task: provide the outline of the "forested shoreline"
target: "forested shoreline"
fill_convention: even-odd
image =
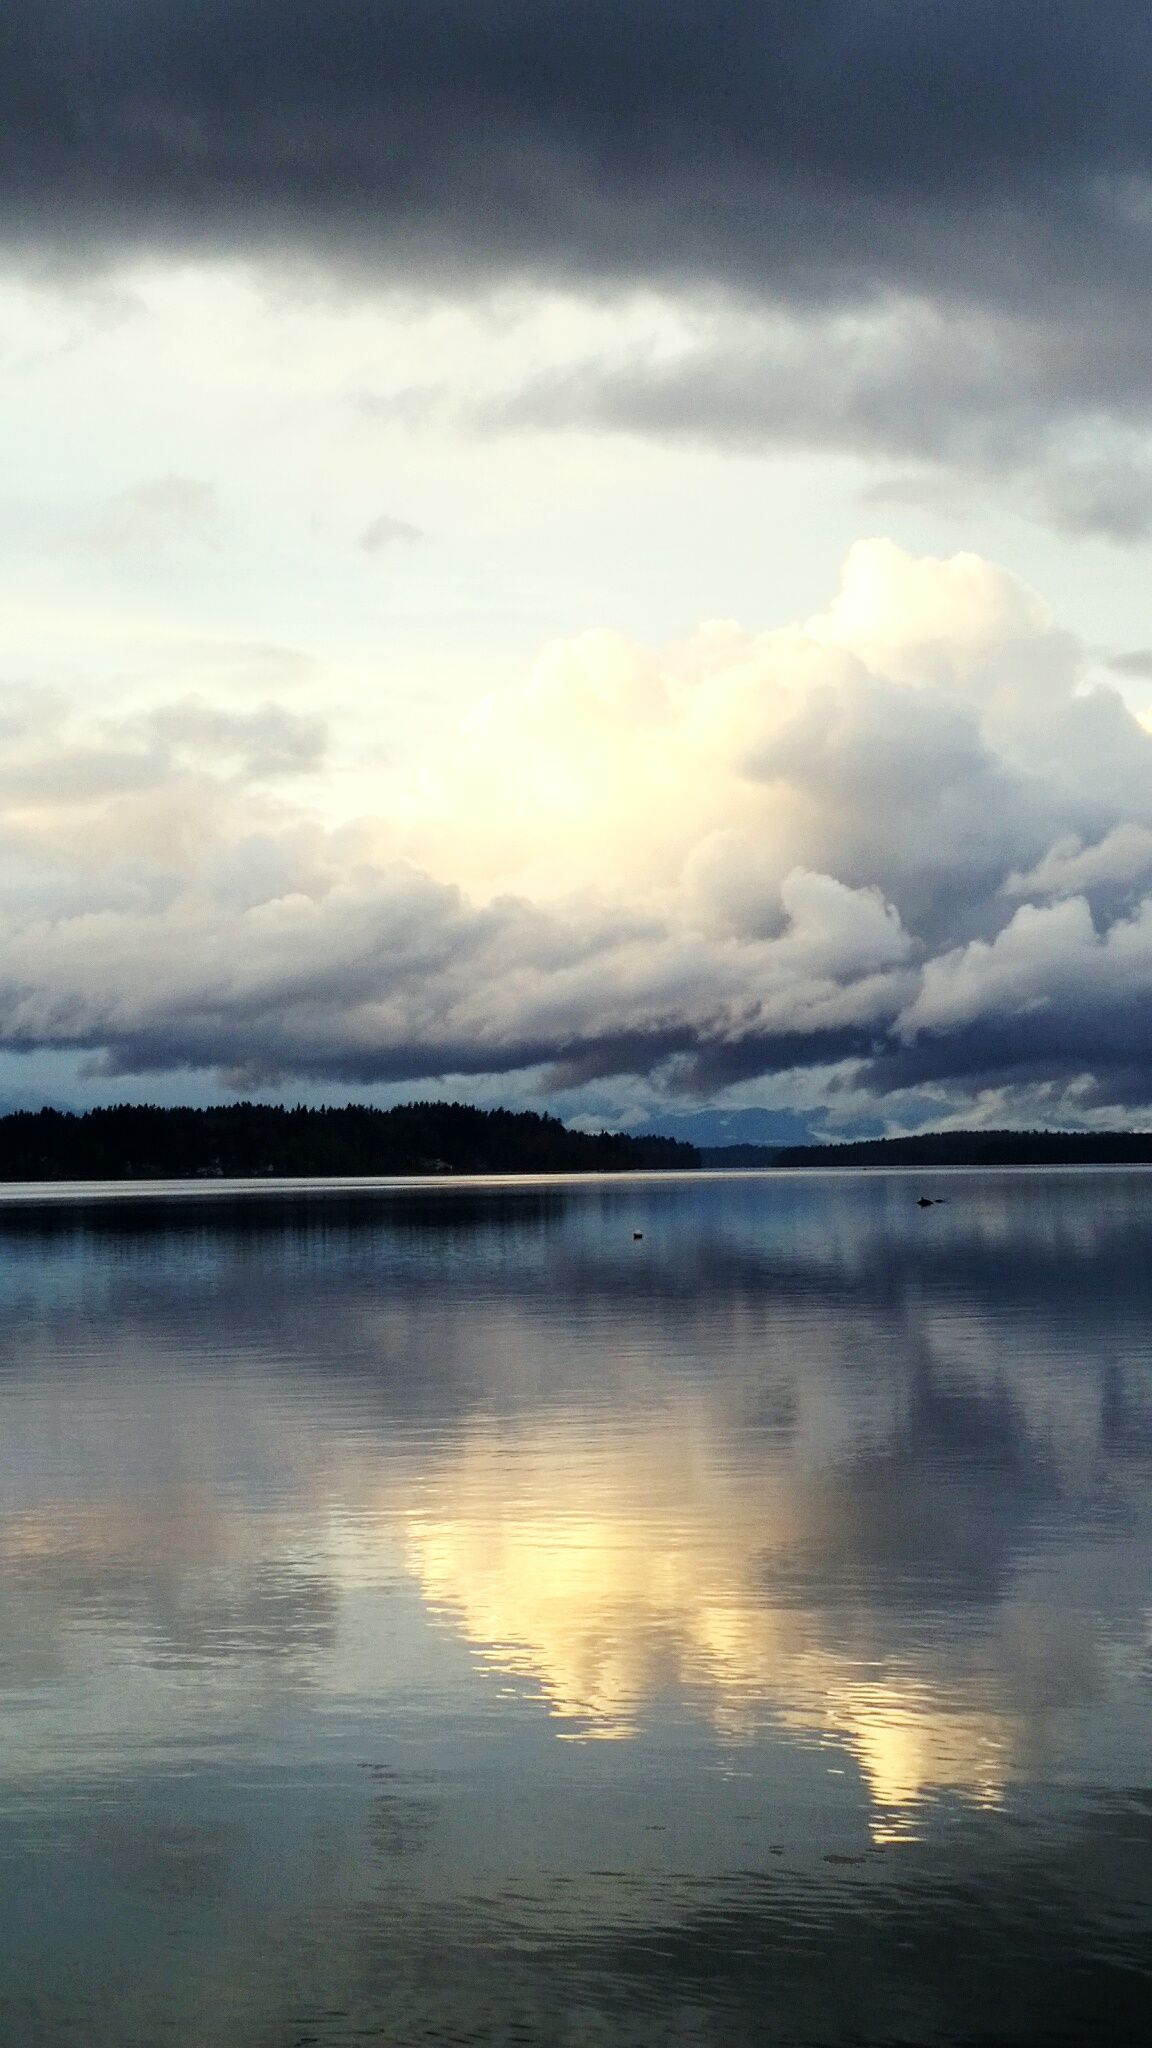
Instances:
[[[587,1172],[687,1169],[700,1165],[696,1148],[670,1138],[570,1131],[554,1116],[437,1102],[416,1102],[385,1110],[357,1105],[334,1108],[291,1108],[245,1102],[201,1108],[122,1105],[76,1113],[49,1108],[0,1116],[0,1182],[238,1177]]]
[[[913,1136],[773,1148],[749,1145],[703,1148],[702,1164],[711,1168],[878,1167],[958,1167],[1152,1164],[1152,1133],[985,1130],[926,1133]]]
[[[127,1104],[78,1113],[51,1108],[0,1115],[0,1183],[29,1181],[511,1173],[568,1173],[731,1168],[1008,1166],[1152,1164],[1152,1132],[962,1131],[789,1147],[742,1145],[701,1148],[664,1136],[573,1132],[554,1116],[441,1102],[415,1102],[384,1110],[362,1105],[313,1108],[243,1102],[199,1108]]]

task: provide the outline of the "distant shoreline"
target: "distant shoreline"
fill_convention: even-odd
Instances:
[[[1034,1131],[960,1131],[832,1144],[779,1147],[743,1145],[701,1148],[701,1163],[705,1169],[764,1169],[860,1167],[906,1167],[910,1168],[1111,1165],[1152,1165],[1152,1133],[1110,1132],[1083,1133]]]
[[[203,1108],[124,1105],[76,1113],[49,1108],[0,1116],[0,1184],[189,1181],[203,1182],[407,1178],[501,1174],[590,1174],[697,1169],[701,1158],[696,1148],[667,1137],[572,1131],[552,1116],[439,1102],[415,1102],[385,1110],[361,1105],[312,1109],[244,1102]]]
[[[202,1108],[126,1104],[79,1113],[48,1108],[0,1115],[0,1186],[98,1182],[140,1186],[168,1181],[205,1183],[409,1179],[666,1172],[860,1168],[913,1169],[1152,1165],[1152,1132],[952,1131],[830,1144],[696,1146],[661,1135],[571,1131],[554,1116],[439,1102],[414,1102],[385,1110],[361,1105],[312,1109],[243,1102]]]

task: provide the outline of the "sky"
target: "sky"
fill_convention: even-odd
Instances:
[[[1152,1119],[1152,14],[1131,0],[502,0],[7,0],[0,45],[0,1107],[231,1099],[389,1102],[431,1095],[552,1110],[578,1126],[662,1129],[712,1142],[987,1125],[1147,1127]]]

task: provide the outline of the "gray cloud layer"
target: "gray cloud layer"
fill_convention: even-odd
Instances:
[[[721,289],[785,324],[736,346],[722,329],[681,364],[593,364],[573,382],[510,396],[504,419],[707,435],[729,444],[831,446],[889,461],[948,465],[978,482],[1014,478],[1024,506],[1066,530],[1139,541],[1152,529],[1152,452],[1127,449],[1125,434],[1152,434],[1147,298],[1152,271],[1152,18],[1132,0],[760,0],[669,5],[666,0],[340,0],[289,7],[266,0],[13,0],[0,27],[0,240],[16,251],[89,262],[151,249],[299,257],[350,273],[457,289],[513,280],[655,285],[682,295]],[[881,321],[870,336],[835,327],[835,314],[867,308]]]
[[[997,309],[922,301],[861,314],[722,315],[698,324],[695,336],[674,355],[665,348],[546,373],[503,395],[474,402],[468,417],[483,430],[582,428],[622,430],[665,440],[700,440],[738,451],[774,448],[832,450],[916,468],[873,493],[881,499],[939,499],[941,466],[981,485],[1007,478],[1017,486],[1024,505],[1063,531],[1131,543],[1152,533],[1152,449],[1140,442],[1152,420],[1152,356],[1145,313],[1134,324],[1095,307]]]
[[[721,12],[699,0],[670,8],[664,0],[504,0],[351,0],[286,8],[275,0],[11,0],[0,35],[0,119],[5,140],[0,205],[9,233],[42,238],[293,240],[373,257],[559,271],[690,273],[828,294],[898,283],[1030,301],[1047,290],[1145,283],[1149,250],[1143,192],[1152,157],[1146,110],[1152,67],[1152,22],[1138,0],[943,0],[736,0]]]

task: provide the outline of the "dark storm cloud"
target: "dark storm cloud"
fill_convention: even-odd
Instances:
[[[1008,477],[1023,509],[1068,532],[1139,542],[1152,531],[1152,462],[1124,445],[1130,430],[1152,431],[1146,304],[1152,273],[1152,14],[1131,0],[746,0],[717,9],[701,0],[331,0],[12,0],[0,25],[0,244],[25,261],[91,265],[146,251],[248,255],[328,267],[335,276],[458,290],[547,281],[723,298],[718,337],[680,364],[601,363],[488,408],[489,423],[614,426],[664,436],[688,432],[734,446],[844,447],[873,461],[923,461],[930,492],[941,464],[984,487]],[[781,330],[736,347],[724,329],[735,303],[774,316]],[[820,321],[863,308],[889,317],[881,333],[822,330]]]
[[[1146,109],[1152,70],[1152,17],[1136,0],[1013,0],[739,0],[720,11],[701,0],[503,0],[304,0],[10,0],[0,32],[0,211],[9,238],[75,249],[104,245],[286,245],[424,272],[438,262],[486,271],[708,277],[823,296],[899,284],[1023,301],[1105,280],[1143,284],[1150,250],[1144,187],[1152,156]]]

